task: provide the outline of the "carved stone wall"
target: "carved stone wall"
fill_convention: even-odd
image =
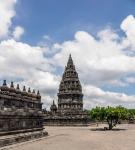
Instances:
[[[8,87],[5,80],[4,80],[3,84],[0,89],[0,132],[5,132],[17,130],[29,129],[36,128],[43,128],[43,123],[42,108],[41,97],[39,91],[35,95],[35,90],[33,90],[33,92],[32,93],[29,87],[28,92],[27,93],[26,89],[24,85],[22,92],[20,89],[18,84],[16,88],[15,89],[12,81],[10,87]]]
[[[71,55],[70,55],[68,60],[67,65],[63,74],[62,79],[59,86],[58,97],[58,108],[56,105],[53,100],[53,103],[50,108],[51,111],[50,112],[44,111],[44,124],[47,125],[51,125],[51,126],[55,125],[60,126],[58,125],[68,126],[87,125],[89,118],[88,113],[83,111],[83,99],[82,88],[81,84],[79,80],[78,74],[76,71],[75,66],[72,59]]]
[[[63,74],[61,82],[59,86],[58,99],[58,111],[62,112],[62,113],[78,111],[83,111],[83,99],[82,88],[78,77],[78,73],[76,72],[75,65],[74,66],[73,61],[71,55],[70,55],[68,60],[67,65]]]

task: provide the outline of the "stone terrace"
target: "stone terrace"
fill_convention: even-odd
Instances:
[[[6,149],[17,150],[44,150],[134,150],[135,148],[135,125],[132,125],[124,124],[122,125],[117,126],[114,131],[94,131],[92,130],[96,128],[96,126],[88,127],[46,127],[47,132],[48,130],[49,136],[37,141],[27,142],[16,145],[11,146]],[[102,125],[98,128],[103,127]],[[122,130],[117,130],[117,129],[121,129]]]

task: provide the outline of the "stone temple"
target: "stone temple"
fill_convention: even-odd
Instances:
[[[83,111],[83,99],[82,88],[78,77],[78,73],[76,72],[75,65],[74,66],[73,61],[71,56],[70,54],[68,62],[63,75],[62,80],[59,87],[58,98],[58,111],[64,114],[69,113],[78,113]]]
[[[70,53],[69,58],[67,64],[67,65],[63,74],[62,79],[59,86],[59,90],[57,95],[58,97],[58,107],[54,102],[54,100],[50,108],[51,111],[49,112],[44,112],[44,120],[46,125],[85,125],[87,124],[88,116],[86,112],[84,111],[83,110],[83,96],[81,83],[80,83],[77,71],[76,70]]]
[[[27,92],[25,87],[24,85],[23,90],[20,90],[19,85],[18,83],[16,89],[12,81],[10,87],[7,86],[6,81],[5,79],[3,83],[3,84],[0,88],[0,147],[19,142],[26,141],[31,139],[43,137],[44,136],[48,134],[45,130],[44,132],[43,123],[42,106],[41,97],[39,91],[36,94],[34,89],[32,93],[30,89],[30,87]]]

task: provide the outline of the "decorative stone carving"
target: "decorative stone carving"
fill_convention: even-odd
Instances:
[[[35,89],[31,94],[30,87],[26,93],[26,89],[24,85],[23,90],[23,91],[20,90],[19,85],[18,83],[16,88],[15,89],[12,81],[10,87],[7,86],[6,81],[5,79],[0,89],[0,135],[4,135],[21,133],[25,133],[30,131],[29,137],[25,137],[28,135],[23,135],[25,140],[28,139],[30,139],[30,137],[35,137],[36,139],[36,133],[33,133],[36,131],[40,131],[37,137],[41,137],[46,134],[42,132],[44,128],[43,127],[43,119],[42,108],[41,97],[39,92],[39,90],[37,94],[35,94]],[[3,145],[4,147],[4,140],[0,140],[0,146]],[[12,144],[12,142],[8,140],[8,144]],[[16,139],[11,139],[14,140]]]
[[[70,53],[69,58],[67,63],[67,67],[66,65],[65,70],[63,74],[62,80],[59,87],[58,98],[58,111],[63,112],[69,112],[71,113],[73,111],[82,111],[83,109],[83,99],[82,88],[79,80],[78,75],[76,71],[75,66],[72,59],[71,55]],[[64,107],[61,108],[60,105],[63,103],[65,103]],[[81,107],[76,107],[76,105],[80,106]],[[72,105],[73,107],[75,109],[72,109]]]
[[[78,73],[76,71],[75,66],[72,59],[71,55],[69,55],[69,59],[68,60],[67,65],[65,68],[65,70],[62,76],[62,79],[59,86],[58,99],[58,109],[56,105],[54,105],[54,101],[50,108],[51,111],[50,112],[44,111],[44,123],[48,125],[85,125],[87,124],[88,116],[87,112],[84,112],[83,109],[83,99],[82,88],[78,77]],[[55,109],[55,114],[54,112]]]

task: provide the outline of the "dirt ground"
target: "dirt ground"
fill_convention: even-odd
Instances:
[[[116,127],[114,131],[112,131],[94,130],[98,127],[94,126],[88,127],[46,127],[47,132],[48,130],[49,136],[44,138],[40,140],[26,142],[8,147],[7,149],[16,150],[135,150],[135,125],[131,125],[125,124],[124,125],[120,125]],[[103,124],[101,127],[101,125],[97,128],[99,129],[103,127]]]

